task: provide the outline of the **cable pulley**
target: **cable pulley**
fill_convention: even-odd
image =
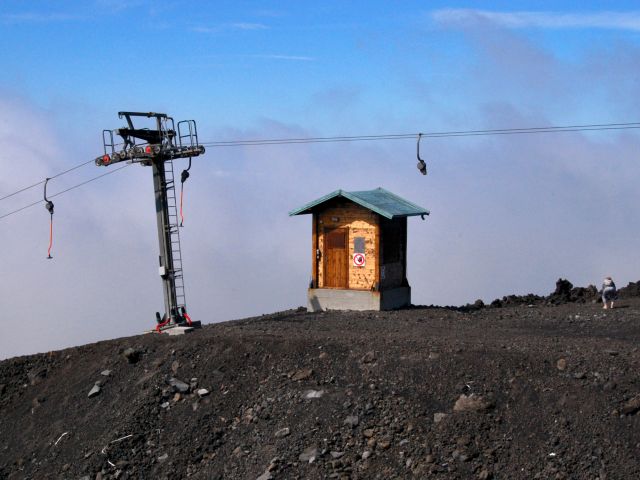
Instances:
[[[48,250],[47,255],[48,253],[47,259],[52,259],[51,252],[53,236],[53,223],[54,203],[47,198],[47,185],[50,178],[46,178],[44,185],[44,195],[45,207],[50,214],[50,222],[49,243]]]
[[[418,170],[424,175],[428,174],[427,173],[427,169],[425,161],[420,157],[420,144],[421,136],[424,134],[420,133],[419,132],[417,139],[417,157],[418,161],[417,166]]]

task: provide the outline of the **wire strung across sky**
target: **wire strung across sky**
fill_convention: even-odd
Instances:
[[[63,194],[99,179],[106,176],[117,172],[131,165],[130,164],[126,164],[119,167],[80,183],[72,186],[66,189],[56,193],[48,196],[48,198],[53,198]],[[44,200],[39,200],[37,201],[10,212],[2,215],[0,219],[3,219],[7,217],[44,202]],[[45,183],[43,181],[33,186]]]
[[[38,182],[11,193],[2,197],[0,197],[0,201],[11,197],[15,195],[45,183],[46,180],[42,180]],[[91,160],[84,162],[52,176],[53,177],[49,177],[50,180],[62,176],[90,163],[94,162],[94,160]]]
[[[464,137],[502,135],[597,131],[616,130],[640,129],[640,122],[629,122],[625,123],[613,123],[558,126],[518,128],[474,130],[415,133],[348,136],[314,137],[221,141],[202,142],[201,145],[207,147],[222,147],[255,146],[325,143],[414,139],[419,135],[424,138]],[[49,196],[52,198],[116,172],[125,168],[128,164],[109,171]],[[45,179],[22,188],[4,196],[0,197],[0,201],[4,200],[45,183]],[[55,179],[94,162],[93,158],[54,175],[48,179]],[[0,216],[0,220],[19,212],[44,202],[44,200],[40,200]]]
[[[640,123],[634,122],[632,123],[618,123],[564,126],[538,127],[503,129],[456,131],[420,133],[423,138],[436,138],[520,134],[572,132],[612,130],[635,129],[640,128]],[[234,146],[250,146],[292,144],[323,143],[386,140],[396,140],[415,139],[419,133],[409,133],[405,134],[395,134],[346,136],[296,138],[243,140],[203,142],[203,146],[215,147]]]

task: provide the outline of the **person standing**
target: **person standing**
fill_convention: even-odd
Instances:
[[[614,308],[614,301],[617,295],[617,290],[615,284],[613,280],[610,276],[606,276],[603,282],[602,290],[602,294],[603,308],[607,310],[607,302],[611,303],[609,308]]]

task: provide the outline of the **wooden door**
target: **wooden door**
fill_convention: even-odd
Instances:
[[[348,229],[338,228],[340,229],[331,229],[325,230],[324,246],[324,288],[348,288],[348,246],[347,241],[348,235]]]

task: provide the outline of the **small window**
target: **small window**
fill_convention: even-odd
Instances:
[[[363,237],[355,237],[354,240],[354,253],[365,253],[365,238]]]

